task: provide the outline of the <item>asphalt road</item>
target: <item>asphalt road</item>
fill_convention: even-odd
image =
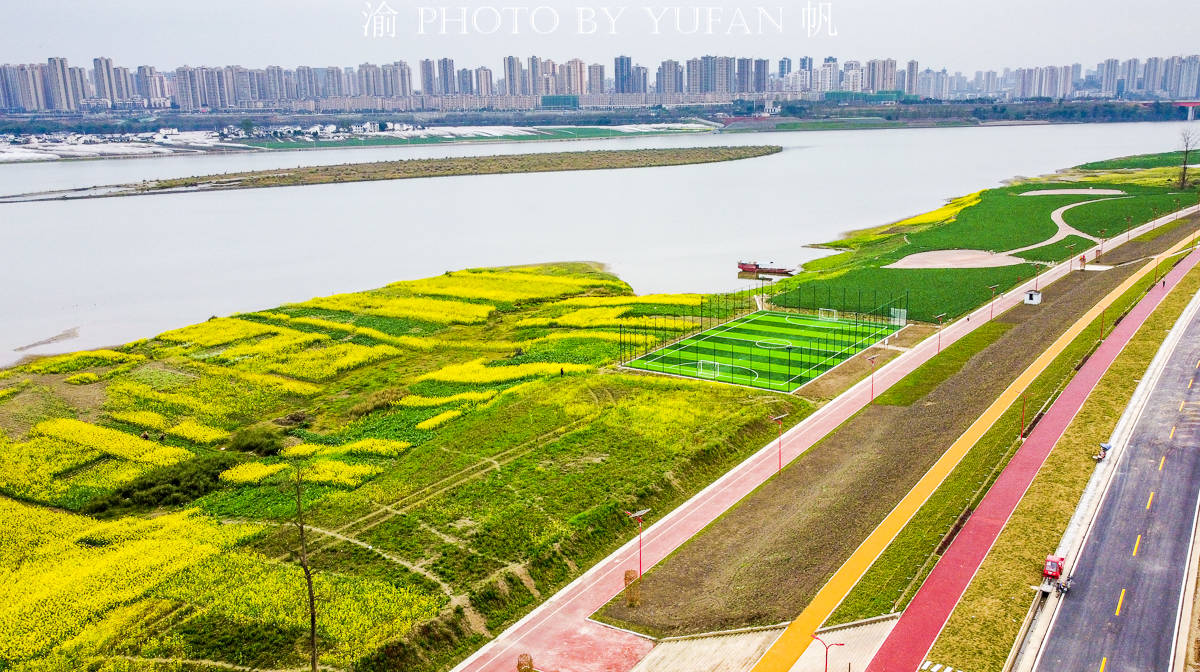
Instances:
[[[1093,672],[1167,672],[1170,666],[1180,599],[1183,591],[1200,485],[1200,313],[1191,319],[1134,426],[1127,449],[1118,464],[1092,530],[1075,567],[1073,587],[1059,609],[1038,668],[1039,672],[1074,670]]]

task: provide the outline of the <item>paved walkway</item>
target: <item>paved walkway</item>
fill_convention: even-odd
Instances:
[[[920,667],[955,606],[1047,457],[1101,378],[1137,331],[1175,285],[1200,259],[1200,252],[1194,252],[1166,276],[1166,287],[1158,285],[1134,307],[1110,334],[1074,377],[1024,442],[937,564],[901,617],[899,622],[868,667],[868,672],[912,672]]]
[[[638,566],[638,542],[636,537],[590,569],[455,667],[454,672],[512,672],[519,654],[530,653],[538,669],[566,672],[627,672],[654,646],[651,640],[589,620],[589,616],[622,591],[624,571]],[[778,444],[773,441],[680,506],[646,527],[643,537],[644,565],[648,570],[776,473]],[[789,463],[870,402],[871,380],[866,378],[786,432],[781,440],[784,460]],[[939,340],[935,335],[878,369],[874,377],[875,390],[882,392],[937,354]],[[1065,262],[994,300],[996,313],[1020,303],[1024,292],[1039,282],[1043,286],[1070,272],[1071,262]],[[992,306],[985,305],[943,329],[940,341],[943,348],[965,336],[987,320]],[[1132,237],[1176,218],[1173,214],[1134,229]],[[827,618],[828,612],[803,633],[805,647],[809,636]],[[866,566],[854,574],[845,590],[849,590]],[[799,658],[802,647],[784,668]],[[831,612],[844,593],[831,605],[826,605]],[[1190,215],[1195,207],[1181,212]]]

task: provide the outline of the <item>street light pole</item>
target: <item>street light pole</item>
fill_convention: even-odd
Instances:
[[[943,320],[946,316],[946,313],[942,313],[934,317],[938,320],[938,339],[937,352],[940,353],[941,349],[941,336],[943,324],[942,325]]]
[[[810,637],[825,647],[825,672],[828,672],[828,665],[829,649],[834,646],[844,646],[844,643],[827,643],[815,634]]]
[[[647,508],[635,512],[625,511],[626,515],[631,519],[636,521],[638,525],[638,549],[639,565],[638,576],[640,580],[643,573],[642,537],[643,523],[643,517],[651,510]]]
[[[872,355],[865,358],[870,362],[871,366],[870,400],[873,401],[874,397],[874,382],[875,360],[880,355]]]
[[[782,419],[788,415],[783,413],[782,415],[771,417],[771,420],[777,423],[779,432],[778,441],[778,471],[782,471]]]
[[[992,296],[990,304],[990,312],[989,321],[994,317],[994,302],[997,288],[999,284],[988,286],[992,293]]]

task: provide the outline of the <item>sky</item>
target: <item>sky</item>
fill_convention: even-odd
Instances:
[[[687,4],[650,4],[618,0],[498,0],[494,3],[462,0],[99,0],[6,0],[0,63],[41,62],[54,55],[88,67],[95,56],[107,56],[128,68],[147,63],[165,70],[179,65],[326,66],[452,57],[459,68],[486,65],[498,70],[505,55],[536,55],[562,62],[575,57],[612,67],[613,56],[623,52],[644,65],[708,54],[764,58],[837,56],[839,60],[889,58],[953,72],[1082,63],[1086,70],[1105,58],[1183,55],[1200,52],[1195,26],[1200,25],[1200,3],[1195,0],[855,0],[710,0]]]

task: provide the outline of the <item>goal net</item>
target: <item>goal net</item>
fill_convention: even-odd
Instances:
[[[716,379],[720,370],[720,365],[718,362],[705,360],[697,361],[697,376],[703,378]]]
[[[837,309],[821,308],[818,311],[818,319],[824,321],[837,321],[839,318],[839,313]]]

